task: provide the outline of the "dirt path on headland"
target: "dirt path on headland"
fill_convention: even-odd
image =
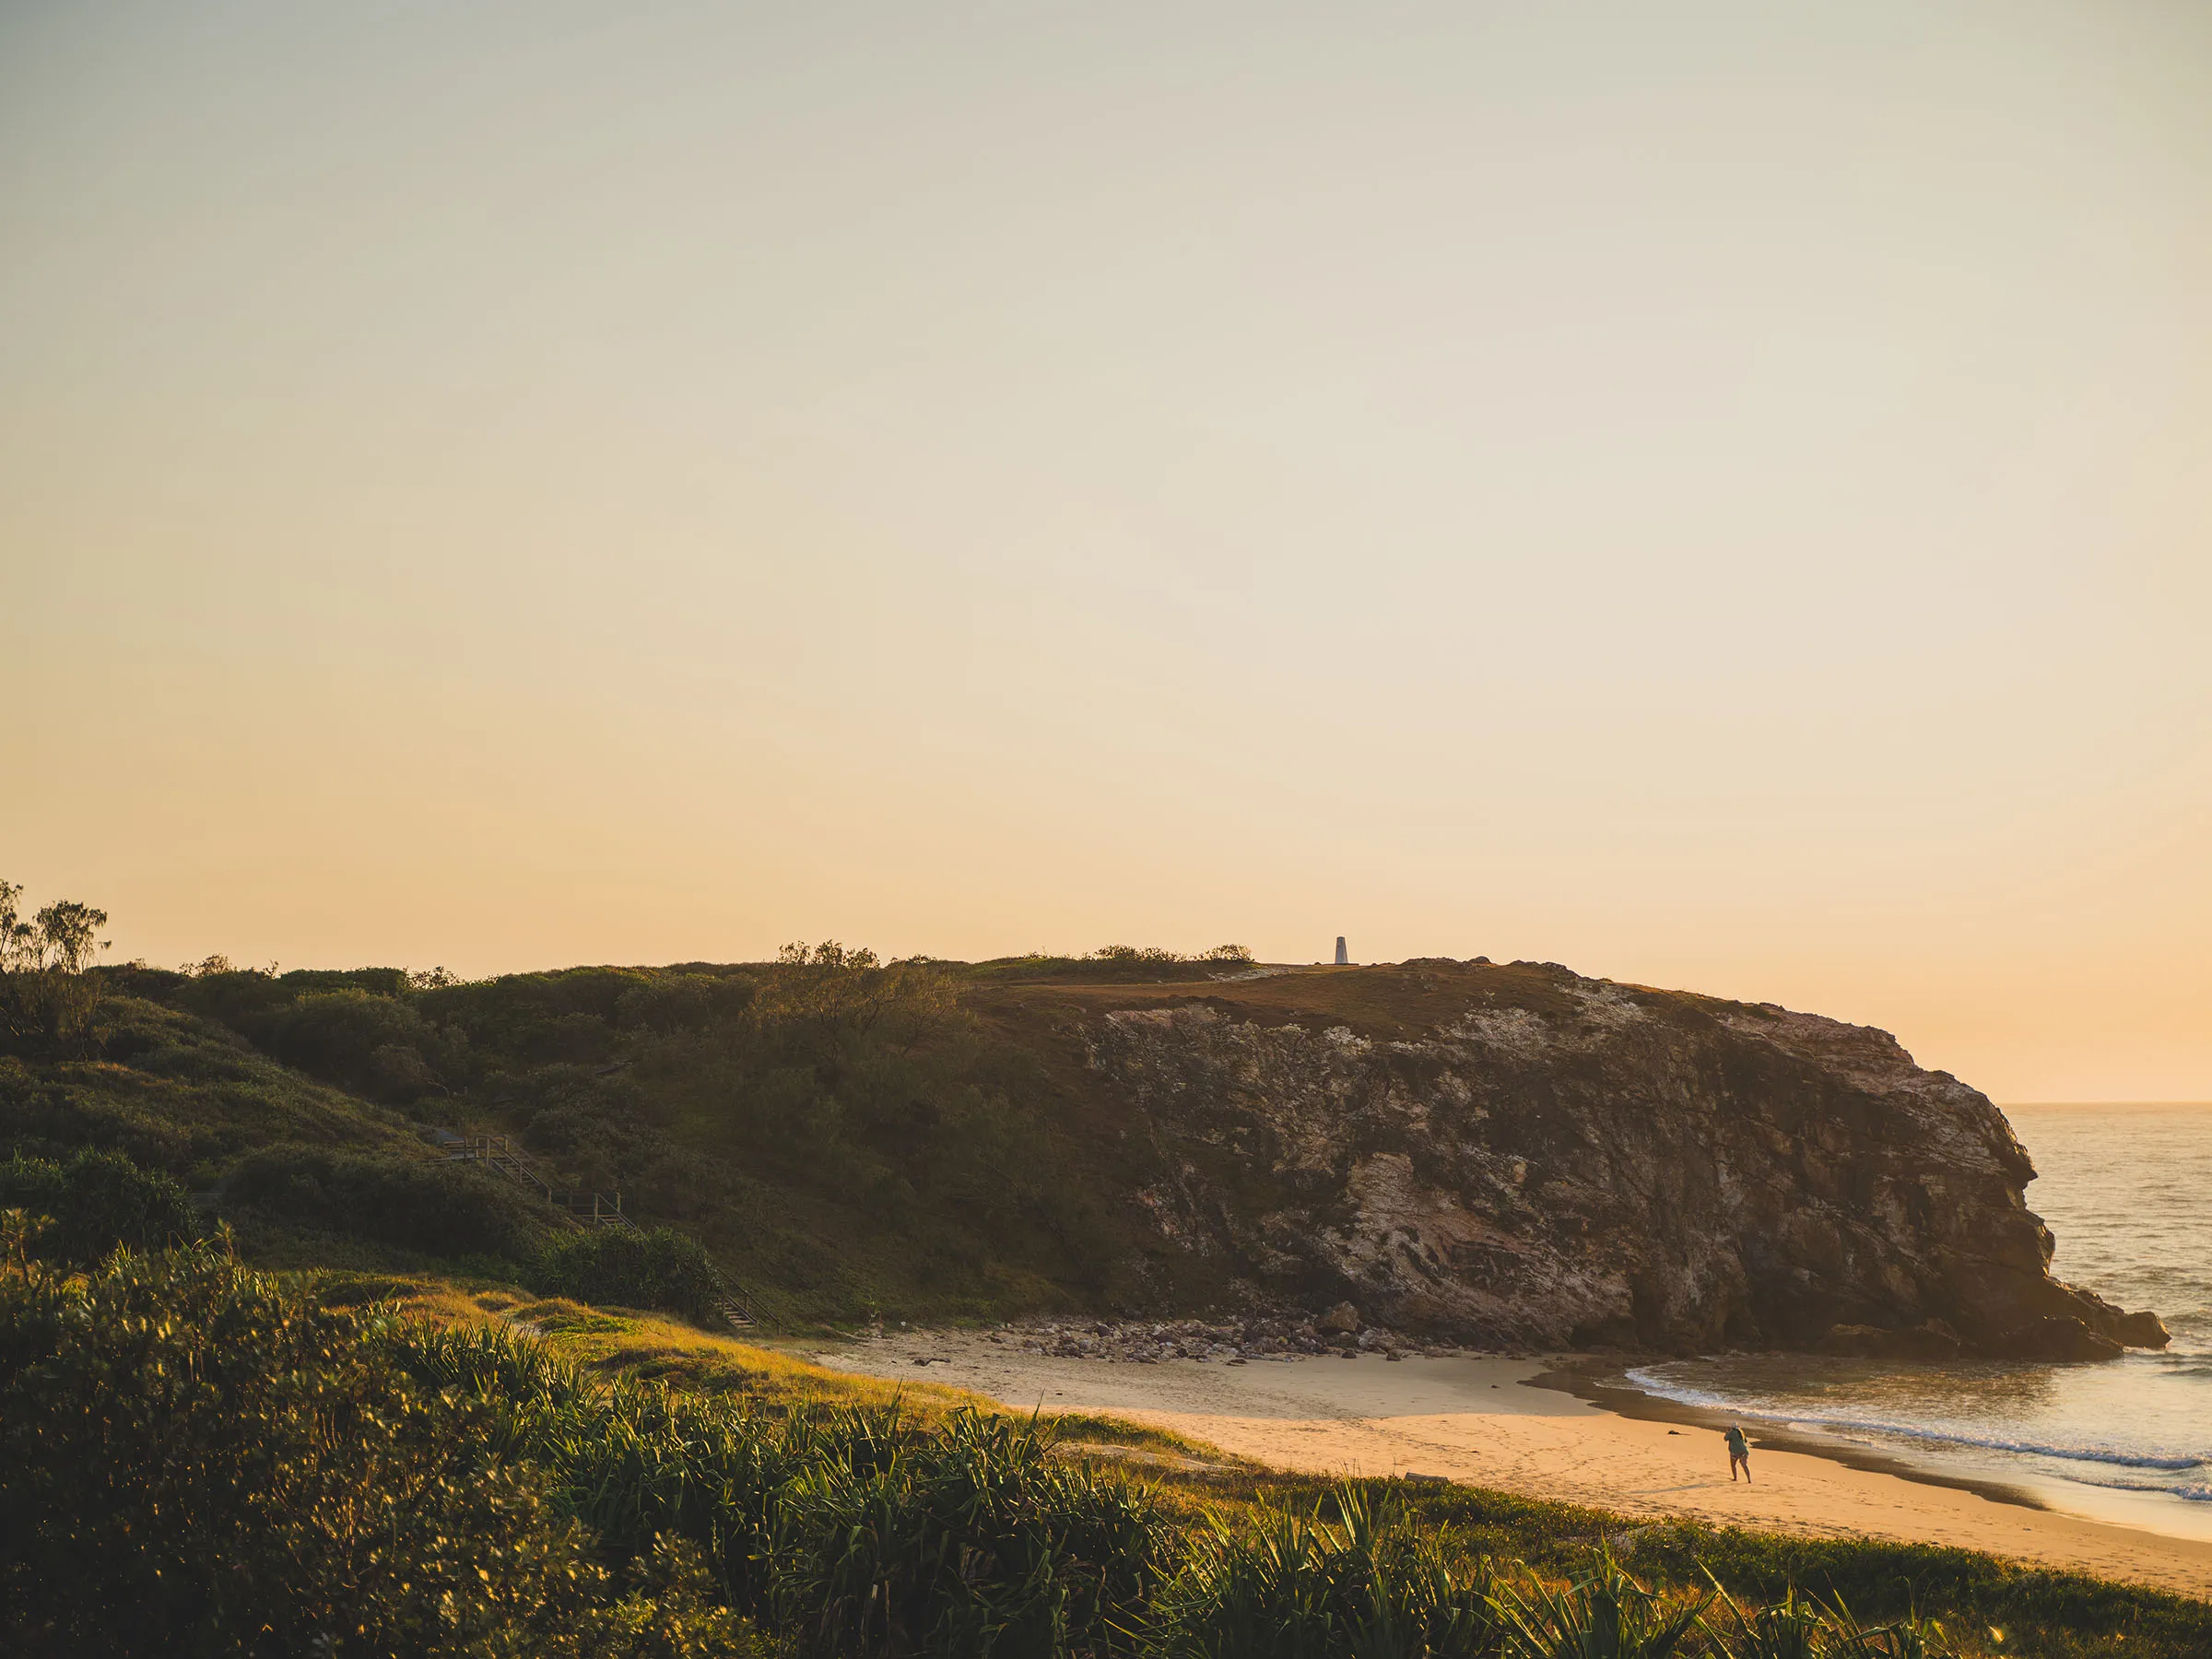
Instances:
[[[1548,1369],[1542,1359],[1327,1358],[1230,1365],[1181,1359],[1143,1365],[1046,1357],[976,1333],[900,1333],[881,1341],[851,1344],[813,1355],[823,1365],[875,1376],[955,1384],[1019,1408],[1104,1411],[1206,1441],[1230,1453],[1292,1471],[1385,1476],[1418,1473],[1652,1518],[1679,1516],[1818,1536],[1871,1536],[1954,1546],[2204,1596],[2212,1595],[2212,1543],[2064,1513],[1758,1442],[1755,1487],[1731,1483],[1719,1434],[1681,1413],[1675,1423],[1624,1417],[1530,1380]]]

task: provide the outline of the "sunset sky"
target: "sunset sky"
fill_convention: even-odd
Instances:
[[[0,16],[0,877],[107,907],[117,957],[495,971],[581,962],[757,959],[796,937],[953,957],[1236,940],[1272,960],[1483,954],[1813,1009],[1879,1026],[2000,1100],[2212,1099],[2212,6],[2143,3],[1206,6],[18,4]]]

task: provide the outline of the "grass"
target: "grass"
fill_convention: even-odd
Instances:
[[[979,1395],[925,1382],[893,1383],[824,1368],[782,1348],[712,1333],[679,1318],[653,1311],[596,1307],[559,1297],[540,1297],[511,1285],[451,1280],[433,1276],[340,1272],[301,1274],[300,1280],[326,1305],[353,1308],[378,1304],[436,1327],[509,1329],[540,1339],[559,1359],[594,1375],[647,1380],[701,1394],[735,1397],[780,1413],[802,1403],[878,1406],[902,1401],[927,1420],[959,1407],[986,1406]]]
[[[830,1406],[900,1408],[919,1424],[935,1424],[959,1409],[1004,1416],[996,1403],[966,1390],[922,1380],[892,1382],[816,1364],[790,1347],[715,1334],[680,1319],[650,1311],[590,1306],[565,1299],[535,1297],[512,1286],[461,1283],[431,1276],[323,1273],[302,1277],[325,1305],[351,1308],[378,1303],[439,1326],[508,1327],[536,1337],[563,1360],[596,1376],[628,1376],[703,1394],[734,1397],[777,1415]],[[1046,1414],[1060,1441],[1154,1453],[1225,1468],[1247,1466],[1208,1443],[1105,1413]]]

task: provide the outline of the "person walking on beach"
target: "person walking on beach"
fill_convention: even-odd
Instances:
[[[1748,1447],[1747,1439],[1740,1426],[1733,1424],[1725,1430],[1724,1437],[1729,1453],[1732,1485],[1736,1479],[1738,1466],[1742,1467],[1742,1479],[1748,1485],[1751,1479],[1748,1459]]]

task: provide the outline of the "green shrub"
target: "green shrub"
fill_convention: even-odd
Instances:
[[[894,1408],[802,1408],[783,1418],[630,1379],[596,1387],[533,1339],[509,1330],[434,1330],[401,1325],[390,1338],[404,1365],[427,1384],[485,1403],[500,1450],[538,1464],[611,1553],[638,1555],[654,1535],[682,1535],[710,1551],[732,1606],[767,1620],[792,1651],[820,1654],[1049,1655],[1132,1652],[1171,1535],[1164,1513],[1140,1487],[1050,1455],[1051,1436],[1037,1424],[959,1413],[938,1430],[918,1428]]]
[[[285,986],[275,975],[253,970],[237,970],[213,959],[181,983],[159,991],[154,978],[135,976],[128,983],[131,994],[157,996],[181,1009],[249,1034],[265,1028],[265,1023],[296,1001],[300,990]]]
[[[445,1090],[450,1082],[464,1082],[467,1058],[466,1039],[433,1029],[410,1004],[356,986],[305,993],[290,1006],[268,1018],[254,1036],[272,1054],[311,1075],[382,1100],[404,1102]]]
[[[211,962],[186,975],[130,966],[97,971],[109,994],[100,1024],[117,1066],[13,1080],[0,1060],[0,1143],[51,1156],[79,1144],[125,1145],[145,1162],[222,1170],[243,1152],[281,1141],[374,1147],[393,1120],[361,1106],[360,1095],[431,1116],[428,1102],[466,1093],[434,1121],[505,1128],[583,1189],[622,1193],[657,1218],[693,1230],[793,1298],[792,1312],[850,1319],[883,1303],[962,1315],[1074,1300],[1161,1300],[1169,1287],[1134,1270],[1147,1247],[1107,1195],[1143,1180],[1102,1174],[1074,1114],[1061,1112],[1051,1065],[959,1006],[965,972],[925,961],[881,964],[868,952],[824,945],[773,964],[581,969],[448,984],[387,969],[267,974]],[[353,1092],[335,1100],[304,1073]]]
[[[617,1023],[628,1028],[641,1028],[664,1036],[704,1028],[716,1021],[736,1017],[755,1000],[755,987],[749,980],[724,975],[663,972],[622,993],[616,1004]]]
[[[406,970],[394,968],[366,968],[350,970],[293,970],[277,976],[277,984],[297,995],[356,989],[380,998],[404,997],[411,986],[411,977]]]
[[[1146,1599],[1156,1584],[1165,1528],[1147,1494],[1124,1482],[1049,1457],[1050,1439],[1036,1425],[960,1411],[936,1434],[902,1436],[895,1417],[878,1413],[844,1413],[798,1477],[778,1494],[779,1575],[771,1592],[778,1629],[818,1652],[1039,1655],[1133,1649]]]
[[[712,1314],[718,1293],[713,1270],[704,1248],[689,1236],[661,1228],[640,1232],[625,1229],[603,1228],[555,1239],[537,1253],[526,1268],[525,1282],[538,1293],[590,1302],[663,1310],[702,1320]]]
[[[414,1160],[288,1145],[273,1147],[248,1155],[234,1167],[224,1183],[225,1197],[273,1218],[440,1256],[488,1255],[522,1261],[553,1225],[549,1210],[502,1179],[468,1164],[429,1159]]]
[[[294,971],[281,975],[236,968],[212,958],[196,971],[173,973],[135,965],[97,971],[95,977],[110,994],[151,999],[229,1029],[269,1054],[315,1077],[382,1101],[401,1104],[464,1086],[473,1066],[465,1032],[426,1020],[411,993],[412,979],[404,970]]]
[[[199,1229],[185,1190],[169,1174],[143,1170],[119,1151],[86,1149],[61,1164],[18,1156],[0,1167],[0,1209],[18,1209],[49,1221],[31,1243],[32,1253],[44,1260],[82,1265],[100,1260],[119,1245],[152,1250],[194,1239]]]
[[[1161,1603],[1159,1635],[1160,1647],[1175,1659],[1332,1659],[1336,1656],[1483,1659],[1496,1652],[1500,1632],[1486,1561],[1454,1559],[1432,1533],[1419,1532],[1378,1509],[1360,1488],[1346,1484],[1334,1493],[1335,1524],[1284,1507],[1252,1523],[1210,1516]]]
[[[413,999],[427,1018],[465,1033],[474,1049],[509,1065],[597,1064],[615,1052],[618,1035],[614,1025],[624,995],[653,982],[650,971],[582,968],[550,972],[521,974],[425,991]]]
[[[1669,1601],[1630,1575],[1609,1553],[1601,1553],[1586,1571],[1562,1587],[1532,1578],[1504,1586],[1495,1601],[1509,1659],[1667,1659],[1694,1653],[1703,1633],[1704,1602]]]
[[[358,1316],[323,1310],[206,1246],[156,1257],[122,1256],[80,1284],[18,1270],[0,1275],[0,1650],[27,1655],[112,1654],[702,1655],[747,1652],[747,1639],[714,1598],[697,1547],[667,1538],[636,1557],[627,1594],[595,1557],[593,1535],[559,1511],[535,1470],[489,1457],[481,1403],[418,1388]]]
[[[195,1186],[215,1185],[218,1171],[247,1150],[285,1141],[352,1147],[400,1145],[403,1138],[391,1115],[264,1057],[236,1033],[192,1015],[133,996],[108,994],[100,1006],[100,1062],[0,1055],[0,1159],[10,1149],[62,1162],[87,1147],[123,1150],[143,1168],[161,1168]]]

